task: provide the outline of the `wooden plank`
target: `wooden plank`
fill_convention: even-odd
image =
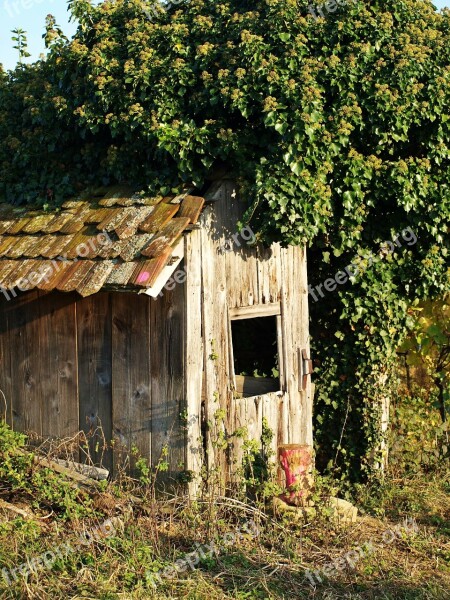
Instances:
[[[261,305],[245,306],[231,308],[229,309],[230,319],[237,320],[261,317],[273,316],[277,316],[281,314],[281,307],[279,302],[277,303]]]
[[[65,201],[62,205],[62,208],[67,209],[69,209],[77,211],[82,209],[82,208],[87,206],[87,202],[84,200],[74,199],[73,199]]]
[[[280,302],[281,276],[280,278],[281,269],[280,244],[272,244],[269,248],[259,249],[258,274],[258,281],[259,303],[262,304]]]
[[[234,363],[234,353],[232,332],[231,321],[230,315],[228,315],[228,339],[230,342],[229,346],[228,359],[229,363],[230,385],[231,392],[232,392],[231,396],[233,399],[236,388],[236,377]]]
[[[151,234],[137,234],[132,236],[132,238],[123,244],[120,248],[120,256],[125,262],[129,262],[139,257],[141,249],[145,247],[150,241],[154,236]]]
[[[102,200],[98,201],[101,206],[108,206],[120,203],[121,201],[130,199],[133,196],[134,192],[133,188],[131,186],[120,184],[118,184],[105,189],[105,194]]]
[[[155,298],[159,295],[175,271],[182,271],[182,268],[178,268],[184,256],[184,241],[180,240],[176,247],[172,249],[172,253],[170,259],[154,280],[151,286],[144,290],[145,293]],[[179,281],[174,280],[167,286],[172,289],[183,280],[183,276],[178,276]]]
[[[239,485],[242,480],[243,473],[244,447],[244,435],[239,435],[231,437],[231,448],[229,469],[230,475],[230,483]],[[232,399],[230,407],[230,411],[231,433],[238,431],[242,433],[246,436],[248,419],[247,416],[247,408],[248,404],[245,399]]]
[[[0,286],[4,287],[3,282],[7,280],[12,271],[16,268],[16,264],[15,261],[11,260],[1,260],[0,263]],[[4,296],[4,297],[9,300],[9,298],[5,295],[6,293],[5,291]]]
[[[138,263],[132,262],[125,263],[117,263],[112,270],[109,275],[104,285],[126,285],[136,269]]]
[[[26,246],[23,249],[23,256],[34,257],[46,257],[50,248],[54,247],[55,241],[58,237],[58,236],[51,234],[41,236],[27,236],[29,240],[29,237],[34,237],[34,241],[32,240],[25,242]],[[14,249],[14,254],[19,251],[16,246]]]
[[[207,206],[202,215],[201,243],[202,255],[202,310],[204,345],[205,392],[205,417],[208,424],[208,434],[206,442],[207,462],[208,469],[216,467],[221,478],[220,487],[224,489],[229,468],[226,454],[214,442],[229,429],[229,409],[231,393],[228,350],[232,341],[228,339],[228,329],[227,284],[225,261],[215,259],[220,255],[218,251],[225,242],[228,231],[212,206]],[[216,419],[219,410],[225,415],[225,419]],[[214,296],[214,303],[210,300]]]
[[[277,446],[283,444],[285,439],[284,430],[284,422],[285,408],[289,399],[286,392],[280,399],[278,406],[278,419],[277,442]],[[278,465],[277,474],[277,480],[279,484],[283,487],[285,487],[285,474],[283,470],[280,465]],[[277,448],[275,451],[277,456]]]
[[[182,218],[174,218],[161,229],[154,239],[150,243],[148,246],[141,250],[141,255],[149,257],[156,257],[167,252],[179,239],[182,234],[189,223],[189,217],[184,217]]]
[[[183,284],[179,284],[171,291],[165,291],[164,295],[154,300],[146,299],[150,304],[150,331],[152,410],[152,462],[156,466],[160,460],[167,460],[169,464],[169,472],[160,474],[160,482],[171,483],[185,467],[186,434],[184,428],[186,423],[182,416],[186,408],[184,392],[184,367],[185,289]],[[169,454],[165,458],[166,448]]]
[[[22,227],[22,233],[33,234],[40,232],[48,226],[50,222],[54,220],[54,214],[42,214],[31,218],[30,218],[28,222]]]
[[[261,260],[260,264],[263,268],[258,271],[258,284],[260,288],[260,302],[265,303],[279,302],[281,285],[280,275],[281,271],[280,246],[279,244],[272,244],[269,249],[265,249],[265,259]]]
[[[53,471],[62,475],[73,482],[72,486],[82,487],[101,488],[101,483],[97,480],[87,476],[72,469],[60,464],[57,462],[35,454],[33,464],[41,465],[50,469]]]
[[[109,212],[109,209],[104,207],[105,208],[90,209],[85,218],[85,223],[89,224],[90,223],[95,223],[97,224],[103,221],[107,216]]]
[[[16,224],[16,219],[10,219],[6,220],[2,219],[1,221],[0,219],[0,234],[2,234],[4,233],[11,227]]]
[[[289,443],[312,444],[312,410],[310,378],[308,378],[307,390],[300,392],[298,388],[299,368],[297,357],[299,348],[309,349],[308,324],[308,311],[306,263],[303,249],[298,247],[289,247],[281,251],[282,265],[282,330],[284,342],[284,365],[286,388],[288,395],[284,408],[283,422],[284,434],[283,443]]]
[[[138,262],[136,267],[132,275],[129,280],[129,283],[138,286],[148,288],[152,287],[168,262],[172,251],[168,248],[164,254],[152,259]]]
[[[7,424],[12,425],[12,421],[13,399],[14,401],[11,370],[11,346],[9,334],[9,309],[10,304],[4,295],[0,295],[0,389],[2,393],[0,393],[0,418],[5,415]]]
[[[27,223],[31,220],[30,217],[22,217],[17,219],[11,227],[9,227],[5,233],[12,234],[16,234],[20,232]]]
[[[40,311],[40,304],[38,294],[35,290],[17,297],[10,303],[8,316],[9,330],[12,388],[12,394],[14,398],[14,405],[12,419],[14,429],[23,432],[33,432],[40,436],[42,435],[41,397],[39,384],[40,380],[40,363],[42,355],[41,335],[42,331],[39,323]]]
[[[205,202],[204,198],[196,196],[187,195],[183,200],[181,204],[181,208],[178,214],[179,217],[188,217],[191,224],[196,224],[200,215],[200,214]]]
[[[242,275],[241,279],[240,300],[240,306],[250,306],[258,303],[258,263],[256,253],[257,253],[256,249],[249,249],[242,247],[244,248],[239,249],[239,254],[243,253],[244,260],[241,260],[239,267]],[[230,284],[235,283],[231,279]]]
[[[281,298],[281,304],[282,310],[281,319],[281,323],[283,346],[283,359],[285,374],[285,382],[287,395],[283,406],[281,418],[281,443],[286,444],[294,441],[293,428],[293,422],[292,418],[297,412],[291,401],[291,394],[299,402],[298,381],[295,377],[295,368],[297,351],[296,342],[294,346],[294,339],[296,336],[296,332],[292,333],[293,319],[293,313],[290,295],[292,292],[292,265],[290,264],[289,249],[284,247],[280,252],[281,260],[281,275],[282,279]],[[295,441],[299,441],[300,432],[297,430],[297,438]]]
[[[0,242],[0,256],[8,256],[13,250],[15,246],[21,246],[22,240],[23,238],[19,236],[4,236]],[[21,251],[19,255],[21,255]]]
[[[234,421],[235,429],[244,429],[244,436],[235,437],[233,441],[233,456],[230,475],[232,480],[236,480],[242,470],[246,464],[245,458],[244,441],[255,440],[260,448],[261,446],[263,407],[263,400],[261,396],[257,396],[250,398],[243,398],[235,400],[235,408]]]
[[[116,469],[121,459],[120,448],[130,451],[133,447],[137,447],[139,454],[150,462],[152,461],[151,446],[152,413],[151,398],[149,309],[151,300],[144,296],[128,294],[112,293],[112,413],[114,444],[114,461]]]
[[[46,226],[42,228],[42,231],[49,234],[57,232],[73,218],[73,214],[69,212],[62,212],[54,217]]]
[[[267,393],[279,391],[279,380],[272,378],[235,375],[236,387],[236,393],[242,394],[246,397],[260,396]]]
[[[112,368],[111,295],[107,293],[99,293],[94,296],[78,300],[76,305],[78,366],[79,380],[79,417],[80,429],[84,431],[88,438],[90,455],[95,463],[104,465],[109,471],[112,467],[112,452],[110,448],[105,448],[104,440],[112,440]]]
[[[81,283],[77,285],[76,290],[81,296],[85,297],[99,292],[113,268],[114,264],[112,261],[103,261],[101,262],[96,262],[94,266],[87,274]]]
[[[59,232],[63,234],[74,234],[80,231],[84,226],[84,221],[85,215],[87,215],[90,210],[86,207],[82,207],[80,211],[76,213],[71,220],[66,222],[60,227]]]
[[[185,351],[184,355],[185,373],[184,394],[186,402],[187,431],[186,436],[186,469],[195,474],[195,479],[189,484],[189,493],[194,497],[198,494],[200,487],[200,472],[203,465],[202,413],[202,389],[203,353],[202,324],[201,255],[201,236],[200,231],[194,231],[185,237],[186,302],[185,337]]]
[[[284,343],[283,338],[282,319],[281,314],[276,317],[277,343],[278,363],[279,377],[280,387],[282,391],[286,390],[285,365],[285,354],[283,349]]]
[[[217,226],[221,228],[224,233],[217,257],[218,262],[225,262],[227,285],[227,301],[230,308],[253,305],[259,303],[258,288],[258,261],[259,249],[248,247],[245,241],[237,231],[239,220],[243,217],[244,208],[236,196],[233,182],[224,181],[215,194],[215,200],[214,209],[216,214]]]
[[[39,330],[39,381],[36,382],[39,393],[42,424],[42,437],[47,438],[59,437],[64,438],[72,437],[79,431],[78,398],[78,380],[76,336],[75,297],[56,293],[46,294],[39,292],[39,318],[37,322]],[[73,457],[78,459],[78,450]]]
[[[273,434],[269,448],[265,450],[268,451],[270,455],[269,461],[272,465],[277,463],[277,450],[279,443],[278,437],[279,417],[279,408],[285,396],[284,392],[282,395],[272,393],[263,396],[262,399],[263,404],[262,411],[262,415]]]
[[[128,215],[125,215],[124,219],[115,227],[115,231],[119,239],[124,239],[129,237],[135,234],[137,230],[139,224],[147,218],[153,211],[153,207],[138,207],[131,209],[134,211]]]
[[[158,233],[172,218],[179,211],[179,204],[171,204],[161,203],[156,206],[154,210],[139,226],[139,230],[148,233]]]
[[[96,264],[95,261],[81,260],[71,264],[73,265],[63,273],[61,279],[59,279],[55,287],[60,291],[69,292],[75,291],[84,281],[94,269]]]
[[[128,209],[120,208],[110,208],[108,212],[105,215],[103,219],[96,227],[97,230],[102,231],[113,231],[115,227],[119,225],[127,215],[131,213],[133,209],[127,208]]]
[[[54,289],[57,284],[62,278],[65,271],[73,264],[68,261],[63,261],[55,260],[53,261],[43,261],[42,268],[48,269],[47,276],[40,281],[37,286],[38,289],[46,291],[50,291]]]
[[[45,244],[45,248],[43,244],[39,246],[39,251],[36,256],[41,256],[49,259],[53,259],[63,254],[64,249],[72,242],[73,236],[71,235],[53,235],[55,236],[48,235],[47,238],[53,238],[53,242],[49,240],[49,245]]]
[[[21,261],[20,277],[17,281],[17,286],[20,291],[27,291],[35,288],[40,281],[43,275],[42,268],[45,262],[40,259],[29,259]]]

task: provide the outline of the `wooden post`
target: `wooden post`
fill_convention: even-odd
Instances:
[[[280,464],[285,473],[287,492],[279,497],[288,504],[296,506],[303,505],[310,495],[313,483],[311,474],[313,461],[312,460],[312,449],[309,445],[289,444],[278,446],[278,456]]]

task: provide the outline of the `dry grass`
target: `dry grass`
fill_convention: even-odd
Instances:
[[[323,518],[295,525],[287,520],[274,519],[269,510],[263,513],[251,507],[223,498],[207,503],[193,503],[181,497],[156,502],[148,498],[143,505],[136,505],[125,495],[118,501],[113,488],[97,495],[93,502],[99,514],[97,520],[63,523],[53,516],[39,515],[29,523],[3,511],[0,528],[0,561],[9,568],[75,537],[81,526],[88,527],[108,516],[119,516],[125,527],[113,537],[98,541],[56,562],[51,569],[44,569],[7,587],[0,576],[0,598],[35,599],[61,598],[124,599],[273,599],[333,598],[370,599],[450,599],[450,473],[442,470],[439,475],[387,482],[382,489],[361,488],[360,502],[374,512],[374,506],[382,518],[365,515],[344,529]],[[261,531],[260,536],[245,535],[215,555],[202,559],[194,570],[189,569],[172,579],[164,578],[154,589],[145,575],[148,570],[156,572],[194,550],[197,545],[222,540],[225,533],[232,532],[250,518],[254,519]],[[305,569],[317,570],[363,545],[372,540],[372,552],[364,552],[351,568],[349,564],[313,588],[305,577]],[[407,516],[417,520],[417,533],[399,535],[389,544],[382,535]]]
[[[358,487],[354,500],[360,511],[357,522],[342,528],[324,515],[295,524],[289,516],[275,517],[268,506],[260,510],[249,502],[221,496],[193,502],[182,496],[155,500],[154,489],[131,485],[123,472],[117,483],[110,483],[104,491],[63,501],[58,495],[59,481],[53,482],[51,508],[45,508],[48,480],[45,476],[33,492],[13,493],[9,483],[0,480],[0,497],[35,514],[28,520],[0,507],[0,568],[11,569],[65,542],[74,545],[80,531],[93,528],[108,517],[120,518],[115,535],[78,548],[52,565],[7,585],[0,572],[0,600],[50,599],[141,600],[183,599],[192,600],[322,599],[387,600],[450,600],[450,466],[437,460],[432,466],[416,465],[415,454],[409,443],[409,430],[416,428],[422,439],[426,432],[421,422],[416,425],[409,414],[401,420],[409,426],[398,439],[393,453],[391,473],[383,485]],[[261,535],[245,534],[211,556],[203,557],[193,570],[189,568],[173,578],[164,577],[153,588],[149,574],[160,572],[201,545],[223,541],[226,533],[235,533],[249,518],[255,521]],[[340,567],[331,571],[313,586],[306,575],[308,571],[322,571],[333,562]],[[396,530],[406,517],[416,521],[417,531]],[[404,476],[405,456],[409,472],[417,471],[411,476]],[[358,552],[351,561],[342,559],[350,552]],[[20,473],[16,467],[8,467],[2,472],[10,472]]]

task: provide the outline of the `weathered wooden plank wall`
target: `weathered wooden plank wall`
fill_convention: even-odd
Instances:
[[[35,343],[39,343],[39,350],[35,358],[35,363],[39,370],[34,382],[35,390],[38,394],[39,405],[35,408],[41,412],[42,425],[40,435],[45,438],[51,436],[53,431],[58,431],[59,436],[65,438],[70,436],[78,428],[79,414],[77,403],[71,402],[70,398],[78,398],[78,380],[77,347],[73,342],[76,338],[76,304],[69,298],[58,294],[53,297],[48,294],[39,296],[38,306],[39,312],[39,320],[32,319],[29,324],[36,329]]]
[[[112,408],[113,428],[116,450],[123,448],[130,452],[135,446],[142,455],[152,459],[151,447],[152,441],[152,398],[150,364],[150,302],[148,298],[142,297],[131,298],[128,294],[114,294],[112,301]],[[119,454],[115,452],[116,461],[120,462]]]
[[[111,409],[112,387],[112,337],[111,296],[105,292],[85,299],[76,304],[77,328],[77,341],[79,400],[79,428],[88,435],[90,455],[96,463],[102,462],[109,470],[112,466],[112,450],[105,448],[104,439],[112,440],[112,413]]]
[[[218,471],[224,485],[241,468],[243,441],[232,437],[234,431],[246,426],[249,438],[261,439],[263,417],[273,432],[272,449],[276,455],[277,445],[284,443],[312,443],[312,429],[311,422],[312,406],[310,381],[305,391],[299,391],[298,348],[309,350],[306,256],[303,248],[281,248],[279,244],[274,244],[269,248],[248,248],[243,237],[236,235],[238,222],[242,217],[244,208],[235,192],[235,182],[224,180],[207,199],[212,203],[204,210],[201,220],[202,310],[205,374],[203,388],[206,415],[209,426],[207,441],[207,467]],[[262,307],[280,303],[280,315],[277,319],[279,352],[281,356],[280,392],[249,398],[236,398],[232,388],[232,346],[229,310],[242,307]],[[222,429],[232,443],[232,452],[225,452],[217,443]],[[185,256],[188,273],[197,258],[193,252],[191,256]],[[220,408],[222,419],[216,422],[214,416]],[[188,315],[196,313],[188,303]],[[192,304],[198,307],[199,299],[195,298]]]
[[[114,439],[114,459],[116,463],[126,455],[120,449],[129,450],[136,445],[140,454],[155,464],[159,461],[164,447],[168,447],[169,477],[185,469],[185,430],[181,415],[184,409],[185,383],[183,374],[185,322],[184,317],[184,285],[179,285],[172,291],[167,291],[158,300],[130,293],[100,293],[84,299],[75,294],[30,292],[10,301],[0,300],[0,388],[5,394],[8,403],[7,420],[18,430],[35,434],[40,438],[74,436],[80,429],[91,435],[100,425],[107,440]],[[111,451],[103,452],[101,435],[93,435],[90,441],[91,457],[111,468],[113,459]]]
[[[185,238],[186,294],[185,347],[185,389],[186,411],[186,468],[193,476],[190,488],[191,494],[196,495],[200,488],[199,474],[203,465],[204,455],[202,429],[202,395],[204,352],[202,330],[202,298],[201,231],[194,231]]]
[[[10,400],[12,396],[11,360],[11,347],[9,325],[9,312],[4,310],[2,319],[0,321],[0,367],[2,370],[2,374],[0,382],[1,397],[0,400],[0,415],[5,415],[6,421],[9,425],[12,425],[12,408]]]
[[[309,352],[306,258],[303,248],[281,248],[277,243],[265,249],[260,246],[249,249],[235,230],[244,208],[235,193],[233,181],[224,181],[216,190],[214,201],[202,212],[201,228],[185,235],[185,259],[186,283],[177,285],[156,300],[133,294],[101,293],[85,300],[74,294],[31,292],[8,302],[0,299],[0,386],[9,401],[7,417],[17,430],[36,432],[40,436],[68,436],[81,429],[90,434],[101,423],[106,437],[114,440],[115,451],[102,456],[106,466],[118,465],[121,457],[120,448],[129,450],[134,446],[155,465],[161,458],[168,460],[170,476],[185,469],[199,473],[206,452],[206,464],[211,476],[216,472],[221,486],[232,479],[242,464],[243,443],[232,433],[245,426],[251,439],[261,438],[264,417],[273,433],[272,450],[282,443],[312,443],[310,381],[305,391],[299,391],[298,350],[304,348]],[[268,306],[270,315],[277,315],[279,353],[281,358],[280,391],[249,398],[237,398],[233,386],[233,354],[229,311],[249,307],[260,310]],[[90,449],[95,460],[100,460],[102,453],[98,438],[93,438]],[[231,439],[234,448],[224,448]],[[168,458],[162,456],[165,447],[168,451]]]
[[[172,478],[175,472],[185,469],[185,459],[186,433],[183,413],[185,412],[184,353],[184,333],[185,329],[184,314],[185,309],[184,298],[185,290],[184,286],[179,284],[172,290],[165,290],[164,295],[157,301],[151,301],[151,348],[157,349],[151,355],[152,411],[151,415],[152,437],[152,458],[153,464],[157,465],[159,461],[169,462],[171,469],[167,472],[160,472],[159,482]],[[168,451],[167,458],[163,452]]]

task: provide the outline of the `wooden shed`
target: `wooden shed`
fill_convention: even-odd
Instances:
[[[32,432],[40,438],[68,438],[81,430],[91,434],[100,427],[107,442],[113,441],[114,451],[103,452],[97,436],[91,436],[91,453],[96,462],[102,457],[108,468],[119,459],[119,449],[132,450],[133,446],[154,465],[167,453],[170,479],[214,470],[226,483],[240,467],[244,438],[260,440],[264,426],[273,430],[272,447],[287,443],[312,444],[312,406],[309,370],[308,303],[305,249],[298,247],[249,245],[255,236],[249,227],[238,231],[237,223],[245,210],[232,180],[223,179],[213,183],[202,197],[193,193],[152,199],[120,187],[98,190],[64,204],[57,214],[0,204],[0,390],[5,394],[7,419],[17,431]]]

